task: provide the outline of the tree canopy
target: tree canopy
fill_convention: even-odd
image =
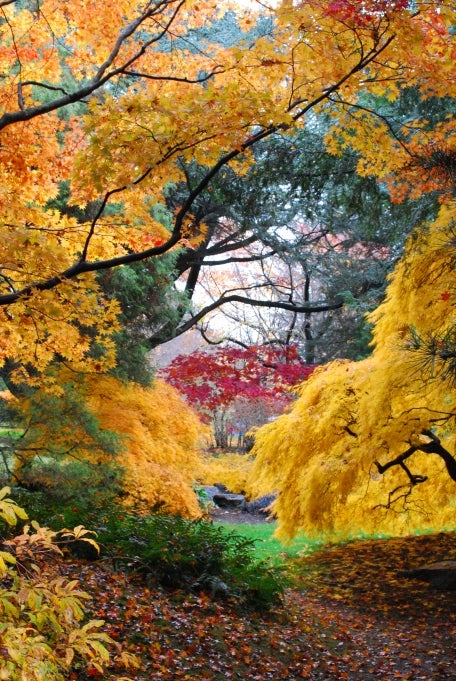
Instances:
[[[333,153],[350,144],[359,153],[358,172],[382,176],[400,192],[412,192],[417,174],[429,173],[425,190],[441,189],[445,174],[439,157],[451,158],[445,148],[453,124],[446,118],[431,125],[417,118],[396,131],[372,108],[370,95],[395,101],[404,85],[416,87],[422,98],[452,96],[451,70],[453,9],[421,3],[411,12],[404,2],[367,1],[361,4],[316,0],[296,5],[286,1],[271,10],[260,5],[260,14],[270,19],[255,36],[249,35],[257,20],[253,11],[234,10],[245,39],[227,45],[200,38],[202,26],[208,33],[225,14],[228,4],[174,0],[88,5],[58,0],[45,0],[38,5],[13,0],[1,4],[2,53],[1,118],[3,183],[1,193],[3,239],[1,249],[1,361],[16,373],[16,380],[32,383],[54,360],[63,360],[75,369],[103,372],[115,364],[112,332],[117,330],[118,304],[104,295],[93,273],[155,257],[179,247],[198,247],[210,227],[195,220],[194,203],[220,172],[229,167],[242,177],[252,162],[251,149],[264,138],[291,130],[327,107],[332,121],[326,142]],[[153,205],[165,202],[171,183],[186,186],[168,228],[154,216]],[[83,220],[50,207],[65,181],[69,183],[69,205],[89,211]],[[271,303],[279,308],[305,312],[321,305],[280,300]],[[193,184],[186,184],[185,166],[193,162],[204,170]],[[423,128],[439,142],[440,157],[420,133]]]
[[[290,413],[261,428],[256,437],[256,459],[252,478],[255,492],[276,490],[280,492],[276,506],[283,534],[293,536],[300,528],[310,533],[340,535],[380,531],[410,533],[415,529],[454,527],[456,479],[455,436],[454,347],[444,339],[454,338],[455,322],[454,285],[456,205],[452,202],[443,206],[437,220],[414,233],[408,241],[406,254],[396,267],[387,291],[386,299],[371,316],[374,326],[374,348],[372,356],[359,362],[336,361],[318,369],[301,387],[300,396]]]
[[[197,350],[190,354],[177,356],[168,366],[159,371],[158,375],[176,388],[199,414],[204,422],[212,422],[216,447],[227,447],[230,434],[237,433],[238,440],[242,440],[248,430],[279,414],[292,399],[292,386],[304,380],[311,372],[314,367],[303,364],[296,347],[288,346],[285,350],[264,346],[260,347],[252,346],[244,348],[224,346],[219,346],[209,351]]]

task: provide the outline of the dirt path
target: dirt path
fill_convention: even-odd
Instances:
[[[271,522],[264,513],[249,513],[233,509],[214,508],[209,513],[210,518],[215,522],[220,521],[230,523],[234,525],[241,524],[263,524]]]

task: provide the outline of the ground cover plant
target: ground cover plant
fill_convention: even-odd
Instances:
[[[71,469],[74,474],[74,486],[61,475],[62,487],[32,492],[15,488],[15,497],[29,509],[32,516],[57,533],[61,527],[85,526],[95,532],[102,559],[109,562],[114,569],[141,579],[147,583],[196,592],[222,595],[248,607],[267,608],[281,600],[288,578],[280,561],[271,561],[268,551],[258,552],[256,548],[258,538],[237,532],[203,518],[195,520],[167,514],[141,514],[128,511],[115,496],[116,486],[114,477],[111,485],[104,486],[94,474],[90,483],[86,477],[90,471],[86,465],[75,465]],[[72,548],[72,555],[94,560],[100,556],[89,543],[76,543]],[[60,469],[52,467],[57,475]],[[82,484],[86,484],[85,490],[80,490]]]

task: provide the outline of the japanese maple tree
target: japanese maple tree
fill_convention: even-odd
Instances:
[[[379,171],[380,157],[386,174],[398,169],[396,152],[413,142],[425,124],[417,120],[409,139],[398,138],[363,102],[367,93],[396,99],[404,83],[418,87],[423,96],[451,96],[453,85],[447,74],[453,59],[449,30],[454,22],[453,9],[421,3],[413,13],[400,2],[286,2],[262,11],[271,17],[271,30],[250,43],[227,47],[215,41],[196,50],[192,32],[212,26],[229,6],[207,0],[201,2],[170,0],[85,4],[74,1],[44,0],[36,6],[14,0],[1,3],[1,68],[4,75],[0,89],[3,181],[0,195],[3,238],[0,252],[2,271],[0,298],[2,337],[0,355],[7,377],[39,384],[41,375],[52,362],[64,360],[78,370],[107,371],[115,362],[111,332],[116,329],[118,305],[101,293],[94,272],[153,257],[177,247],[195,247],[205,237],[206,227],[193,218],[194,201],[227,165],[241,175],[252,161],[248,150],[267,136],[285,133],[327,104],[335,119],[327,144],[335,150],[348,134],[360,153],[359,172]],[[182,162],[199,164],[205,171],[176,207],[169,229],[154,217],[150,206],[165,201],[168,185],[186,180]],[[70,202],[75,209],[92,207],[81,221],[73,215],[49,209],[64,182],[70,185]],[[247,31],[255,22],[255,13],[235,8],[240,28]],[[310,305],[297,306],[281,300],[273,305],[306,313]],[[447,137],[449,122],[441,135]]]
[[[292,399],[291,387],[308,378],[314,367],[306,365],[301,361],[295,345],[284,348],[274,348],[270,346],[255,346],[245,347],[226,346],[214,348],[210,351],[198,350],[190,354],[177,356],[167,367],[159,371],[159,375],[176,388],[199,413],[203,419],[213,423],[216,441],[219,446],[226,445],[228,432],[231,427],[228,410],[241,400],[244,405],[257,403],[264,404],[264,413],[277,415]]]
[[[124,0],[92,3],[73,0],[43,0],[37,3],[8,0],[0,2],[1,133],[0,240],[0,362],[4,379],[14,388],[37,389],[28,398],[38,400],[37,393],[51,386],[57,398],[64,393],[59,364],[75,376],[105,374],[116,364],[114,334],[120,332],[119,303],[101,289],[95,273],[158,256],[179,249],[196,249],[209,238],[209,226],[195,215],[196,200],[227,167],[241,177],[254,161],[249,150],[268,136],[285,135],[317,113],[327,113],[332,123],[325,142],[333,154],[350,146],[359,157],[357,172],[378,177],[401,196],[419,191],[439,192],[443,202],[448,200],[453,169],[454,119],[430,121],[417,117],[397,127],[383,116],[380,103],[397,100],[405,88],[415,87],[421,99],[455,97],[454,42],[455,9],[451,4],[416,2],[410,11],[406,3],[382,0],[283,2],[270,9],[258,3],[271,22],[268,30],[246,41],[227,46],[215,39],[199,41],[195,31],[213,28],[229,6],[212,0]],[[322,307],[309,301],[299,306],[286,299],[258,300],[252,304],[306,314]],[[453,292],[452,281],[433,272],[432,289],[426,291],[427,300],[438,299],[435,310],[448,303],[440,295]],[[186,188],[172,209],[169,224],[158,219],[153,207],[167,202],[169,187],[178,185]],[[233,7],[241,30],[247,33],[257,20],[254,11]],[[187,182],[186,167],[193,164],[203,169],[195,182]],[[217,304],[250,302],[239,294],[222,296]],[[57,210],[55,201],[64,188],[68,193],[67,210]],[[202,308],[187,324],[192,326],[214,308]],[[415,337],[425,337],[429,328],[419,320]],[[423,419],[419,433],[433,432]]]
[[[273,489],[280,492],[276,507],[284,534],[292,535],[301,528],[310,533],[349,534],[365,531],[387,531],[406,534],[420,528],[440,529],[454,526],[454,499],[456,478],[455,433],[456,404],[454,387],[455,279],[455,201],[443,206],[435,223],[424,226],[410,237],[405,256],[397,265],[387,291],[386,299],[371,316],[374,326],[374,350],[372,356],[359,362],[336,361],[318,369],[300,388],[300,396],[290,412],[260,429],[256,437],[256,461],[252,477],[252,488],[258,493]]]

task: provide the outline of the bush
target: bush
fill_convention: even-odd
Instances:
[[[74,462],[44,461],[36,460],[24,471],[21,486],[14,488],[14,496],[18,503],[24,505],[36,520],[55,529],[82,524],[94,528],[107,519],[110,514],[115,512],[118,499],[122,492],[122,469],[114,464],[95,465],[87,461]]]
[[[47,488],[31,491],[17,488],[14,496],[28,508],[39,522],[57,530],[62,527],[86,526],[94,530],[103,555],[112,557],[117,568],[134,573],[150,582],[168,587],[207,592],[215,597],[230,597],[243,604],[265,607],[281,600],[286,580],[282,571],[267,561],[256,559],[255,541],[225,529],[206,520],[195,520],[169,515],[135,515],[116,502],[116,483],[98,476],[106,467],[92,467],[88,464],[75,464],[61,465],[54,463],[40,466],[35,482],[46,480]],[[74,555],[90,559],[98,557],[89,543],[74,542],[70,548]]]
[[[62,577],[42,574],[39,565],[48,554],[60,554],[60,549],[55,543],[56,533],[33,522],[24,526],[22,533],[8,538],[6,529],[16,526],[19,521],[27,521],[27,513],[7,496],[11,491],[7,486],[0,491],[0,652],[0,678],[12,681],[35,681],[39,679],[52,679],[56,681],[63,681],[74,668],[89,665],[96,671],[102,672],[110,657],[107,647],[118,645],[107,635],[99,630],[103,622],[95,620],[84,623],[84,601],[89,598],[76,580],[67,580]],[[78,540],[97,547],[89,532],[80,527],[73,531],[63,530],[60,536],[68,541]],[[133,663],[131,656],[121,654],[125,663]]]
[[[207,520],[190,520],[175,516],[156,515],[143,517],[127,515],[111,519],[107,528],[100,528],[100,542],[114,556],[119,564],[152,582],[167,586],[207,592],[216,597],[232,598],[243,605],[248,604],[260,607],[266,607],[279,601],[283,595],[286,579],[283,571],[264,560],[258,561],[255,554],[255,541],[244,537],[235,532],[229,532]]]

